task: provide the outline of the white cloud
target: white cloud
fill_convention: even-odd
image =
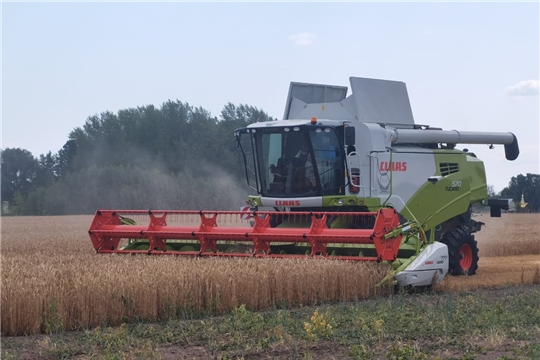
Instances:
[[[304,32],[305,33],[301,33],[289,36],[289,39],[293,41],[297,45],[302,46],[314,44],[313,43],[316,36],[313,34],[308,33]]]
[[[506,91],[507,95],[512,96],[535,96],[539,94],[539,80],[524,80],[526,81],[521,81],[514,85],[507,88]]]

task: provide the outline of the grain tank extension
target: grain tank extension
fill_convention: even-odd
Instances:
[[[394,267],[395,283],[401,286],[425,286],[441,281],[448,272],[454,275],[474,275],[478,265],[478,250],[474,235],[483,225],[471,217],[471,206],[477,202],[491,206],[491,216],[498,216],[507,204],[494,201],[487,202],[487,181],[483,162],[465,148],[457,149],[460,144],[504,145],[506,160],[515,160],[519,154],[517,139],[513,133],[446,130],[414,122],[405,84],[401,82],[350,77],[352,94],[347,96],[347,87],[291,82],[283,120],[251,124],[234,132],[237,146],[244,159],[247,183],[257,195],[248,196],[248,211],[98,210],[89,231],[94,247],[98,253],[115,253],[206,256],[301,257],[384,262]],[[246,220],[244,226],[229,226],[230,222]]]

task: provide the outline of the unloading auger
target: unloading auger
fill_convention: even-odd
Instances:
[[[346,98],[347,87],[312,84],[291,83],[283,120],[251,124],[234,132],[237,147],[243,156],[247,183],[258,195],[249,196],[245,211],[115,210],[97,210],[89,232],[95,250],[99,253],[275,258],[303,257],[340,260],[386,262],[394,268],[395,283],[401,286],[426,286],[441,281],[448,272],[454,275],[474,275],[478,266],[478,248],[473,234],[481,229],[483,223],[471,219],[471,206],[479,202],[490,206],[492,216],[500,216],[501,208],[508,206],[505,201],[487,200],[487,183],[483,162],[466,149],[458,150],[456,144],[503,144],[507,160],[515,160],[519,154],[517,139],[513,133],[450,131],[414,123],[405,84],[401,82],[350,77],[352,94]]]

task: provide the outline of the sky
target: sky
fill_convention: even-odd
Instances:
[[[152,104],[158,106],[170,99],[202,107],[218,117],[226,102],[254,106],[277,118],[282,119],[290,81],[348,86],[350,76],[402,81],[406,82],[415,122],[449,130],[511,132],[517,136],[521,151],[520,157],[512,162],[505,160],[502,144],[489,151],[488,145],[467,145],[485,164],[489,184],[500,192],[516,174],[540,173],[539,128],[539,3],[282,3],[185,3],[179,2],[147,3],[143,2],[121,3],[18,3],[2,2],[2,111],[1,148],[20,148],[28,150],[36,157],[49,151],[56,154],[67,141],[70,131],[83,125],[88,117],[96,114]]]

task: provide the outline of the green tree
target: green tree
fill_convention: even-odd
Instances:
[[[1,160],[1,194],[2,200],[11,201],[16,193],[19,193],[23,197],[36,188],[35,180],[39,167],[38,162],[29,151],[18,148],[7,148],[0,152]]]
[[[252,123],[259,122],[274,121],[278,119],[273,118],[263,111],[255,107],[244,104],[241,104],[237,106],[229,102],[224,106],[224,107],[221,113],[221,120],[234,124],[237,128],[246,126]]]
[[[506,198],[512,198],[516,202],[520,202],[523,193],[525,200],[531,207],[534,212],[538,212],[540,207],[540,174],[534,174],[528,173],[525,175],[520,174],[511,178],[508,186],[501,191],[501,197]]]
[[[71,139],[64,144],[61,150],[58,151],[58,155],[56,157],[56,163],[55,172],[58,177],[64,177],[67,173],[73,169],[74,158],[77,152],[77,145],[75,140]]]
[[[237,106],[229,102],[224,107],[221,113],[220,119],[217,124],[217,136],[215,136],[215,152],[214,156],[221,159],[221,164],[238,178],[245,182],[244,177],[244,173],[243,162],[236,149],[233,133],[236,129],[247,126],[252,123],[259,122],[275,121],[276,119],[268,115],[267,113],[252,106],[241,104]]]
[[[494,198],[498,197],[494,189],[494,187],[495,186],[487,184],[487,189],[488,197],[490,198]]]
[[[242,159],[235,146],[234,130],[254,122],[275,120],[262,110],[248,105],[227,103],[219,117],[212,116],[207,110],[178,101],[168,100],[160,106],[148,105],[121,110],[117,113],[105,112],[89,116],[81,127],[74,128],[68,135],[68,140],[57,154],[48,153],[38,158],[31,189],[20,192],[17,198],[17,213],[47,215],[85,213],[93,213],[97,208],[110,207],[145,208],[165,207],[182,209],[193,208],[213,208],[230,209],[232,204],[242,204],[248,191],[245,184]]]
[[[46,155],[40,155],[38,162],[38,169],[36,174],[35,183],[35,187],[47,187],[53,184],[57,177],[57,154],[53,155],[50,150]]]

